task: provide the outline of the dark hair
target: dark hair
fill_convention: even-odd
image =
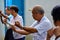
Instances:
[[[19,10],[17,6],[11,6],[10,9],[14,10],[17,14]]]
[[[51,13],[51,14],[53,17],[54,22],[57,22],[55,21],[60,20],[60,6],[58,5],[54,7]]]

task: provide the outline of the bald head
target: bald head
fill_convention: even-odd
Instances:
[[[42,6],[38,5],[36,5],[33,9],[32,11],[36,11],[37,13],[44,14],[44,10],[43,10]]]
[[[44,15],[44,11],[42,7],[38,5],[39,6],[35,6],[32,11],[32,15],[35,20],[40,21]]]

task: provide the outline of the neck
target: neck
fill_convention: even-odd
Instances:
[[[39,23],[43,17],[42,15],[38,20]]]
[[[14,18],[17,16],[17,13],[15,13],[13,14]]]

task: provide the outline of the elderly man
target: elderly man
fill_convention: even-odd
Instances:
[[[52,11],[52,15],[55,26],[56,27],[48,31],[47,40],[51,40],[49,39],[54,35],[55,35],[55,39],[53,40],[60,40],[59,36],[60,38],[60,5],[58,5],[54,7]]]
[[[33,35],[33,40],[46,40],[47,32],[50,28],[51,30],[51,26],[52,26],[50,21],[49,20],[45,15],[44,17],[44,11],[42,7],[38,5],[34,7],[32,11],[32,16],[35,20],[35,22],[29,27],[30,26],[22,27],[18,21],[14,24],[19,27],[19,28],[23,30],[16,30],[14,26],[12,28],[14,31],[23,35],[27,35],[32,33]]]

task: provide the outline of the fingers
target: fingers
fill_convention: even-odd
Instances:
[[[17,20],[15,23],[16,26],[20,26],[20,24]]]
[[[20,27],[18,28],[22,29],[22,25],[20,25],[20,24],[17,20],[15,23],[15,26]]]

